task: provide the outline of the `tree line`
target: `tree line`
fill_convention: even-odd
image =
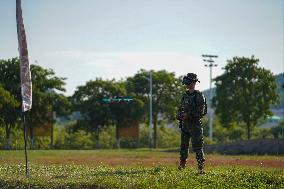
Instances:
[[[58,116],[67,116],[76,111],[80,112],[80,117],[72,127],[72,132],[83,130],[87,133],[94,134],[96,142],[96,147],[100,148],[100,132],[104,129],[110,126],[115,126],[115,147],[120,148],[120,138],[118,129],[122,127],[129,126],[141,123],[149,123],[149,71],[141,69],[135,75],[119,81],[114,80],[104,80],[100,78],[95,78],[78,87],[72,96],[67,96],[63,95],[66,78],[57,76],[52,69],[47,69],[37,65],[31,65],[31,69],[33,86],[33,106],[31,110],[26,113],[26,120],[29,131],[30,142],[32,146],[34,136],[32,128],[40,126],[44,123],[50,121],[49,112],[55,111]],[[259,60],[252,56],[248,58],[242,57],[235,57],[228,61],[223,74],[215,78],[216,84],[216,95],[213,99],[213,104],[215,108],[218,119],[223,127],[229,128],[236,123],[245,123],[247,130],[247,138],[250,139],[252,131],[258,121],[271,114],[269,110],[270,105],[279,103],[279,98],[276,92],[277,87],[272,73],[258,65]],[[6,141],[6,148],[10,148],[10,137],[11,129],[22,127],[21,99],[20,82],[20,69],[18,57],[6,60],[0,60],[0,126],[5,127]],[[180,98],[185,89],[181,84],[181,77],[177,77],[174,73],[163,70],[158,71],[152,71],[153,83],[153,93],[152,97],[153,111],[153,122],[154,148],[158,147],[157,140],[158,125],[160,120],[167,123],[175,123],[174,117],[179,104]],[[103,99],[116,96],[130,97],[134,100],[130,102],[112,103],[104,103]]]

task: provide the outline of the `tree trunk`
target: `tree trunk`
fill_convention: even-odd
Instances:
[[[10,127],[7,123],[6,125],[6,145],[5,149],[10,150],[11,149],[10,140],[10,135],[11,125]]]
[[[96,149],[100,149],[100,145],[99,134],[100,136],[99,130],[100,130],[98,125],[96,128],[95,136],[96,144]]]
[[[157,115],[154,115],[154,144],[153,148],[156,149],[157,147]]]
[[[116,148],[118,148],[119,150],[120,146],[120,141],[119,128],[119,124],[116,124]]]
[[[251,138],[251,127],[250,123],[247,123],[247,135],[249,141]]]
[[[53,123],[51,126],[50,140],[50,149],[54,148],[53,147],[53,142],[54,138],[53,135]]]

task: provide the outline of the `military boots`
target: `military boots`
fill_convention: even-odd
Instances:
[[[197,164],[198,169],[198,173],[201,174],[205,174],[204,168],[205,164],[205,162],[204,161],[198,161],[198,166]]]
[[[181,170],[185,168],[186,166],[187,160],[180,160],[180,165],[179,163],[178,169]]]
[[[197,164],[198,172],[199,174],[203,174],[206,172],[204,171],[205,161],[203,149],[199,149],[201,150],[197,150],[196,152],[196,156]]]

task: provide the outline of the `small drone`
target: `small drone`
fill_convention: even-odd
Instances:
[[[108,97],[110,98],[104,97],[102,100],[102,102],[105,103],[128,103],[132,101],[133,101],[133,99],[129,97],[115,96],[111,97]]]

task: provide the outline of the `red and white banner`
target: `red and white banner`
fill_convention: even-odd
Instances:
[[[20,61],[20,65],[21,85],[22,105],[22,111],[24,112],[30,110],[32,107],[32,85],[30,67],[28,58],[28,54],[26,38],[23,20],[22,16],[21,1],[22,0],[16,0],[16,14],[17,26],[18,42],[18,46]]]

